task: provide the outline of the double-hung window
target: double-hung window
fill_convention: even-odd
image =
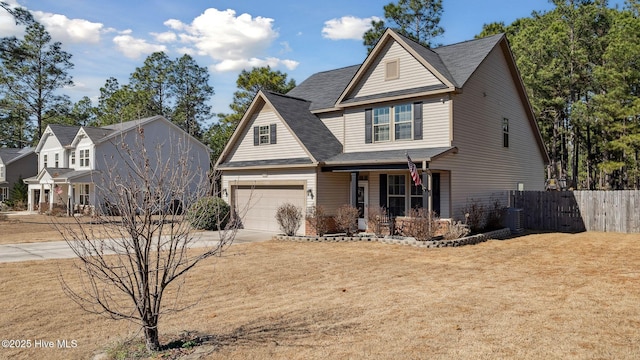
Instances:
[[[81,186],[80,184],[79,195],[79,201],[80,205],[89,205],[89,195],[90,185],[88,184],[82,184]]]
[[[270,130],[268,125],[264,125],[266,126],[260,126],[259,129],[259,144],[261,145],[270,144]]]
[[[76,153],[74,149],[72,152],[71,150],[70,161],[70,165],[73,166],[75,165],[76,155]]]
[[[384,107],[382,108],[377,108],[373,110],[373,124],[374,142],[386,141],[390,140],[390,133],[389,129],[390,123],[390,107]]]
[[[412,139],[412,127],[413,123],[412,108],[412,104],[404,104],[400,105],[394,106],[394,118],[395,136],[395,140],[408,140]]]
[[[405,206],[406,186],[405,175],[388,175],[388,209],[391,215],[396,216],[405,216]]]
[[[55,153],[54,156],[54,167],[57,168],[59,167],[59,153]]]
[[[90,150],[88,149],[81,149],[83,150],[79,150],[79,163],[80,167],[89,167],[90,161],[89,163],[90,154]]]
[[[422,103],[412,103],[381,107],[370,109],[365,109],[365,143],[408,140],[422,140]]]
[[[45,154],[43,156],[43,167],[46,168],[48,167],[48,156],[49,155]]]
[[[277,129],[276,124],[270,124],[266,125],[259,125],[253,127],[254,135],[254,146],[259,146],[273,144],[277,144]]]

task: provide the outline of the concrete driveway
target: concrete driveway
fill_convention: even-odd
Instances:
[[[7,262],[16,262],[34,260],[61,259],[74,258],[75,255],[64,240],[47,242],[12,244],[0,245],[0,263]],[[242,229],[237,232],[233,244],[271,240],[276,233],[271,233],[262,231],[246,230]],[[216,244],[219,240],[219,235],[217,231],[202,232],[202,236],[196,242],[195,247]]]

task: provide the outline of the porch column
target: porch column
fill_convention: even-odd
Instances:
[[[427,169],[427,170],[422,172],[422,183],[424,184],[422,198],[423,206],[426,207],[429,213],[433,212],[432,189],[432,175],[431,171]]]
[[[350,205],[353,207],[357,207],[358,193],[357,195],[358,189],[358,180],[359,172],[351,172],[351,194]]]
[[[55,195],[54,184],[50,184],[49,201],[49,211],[52,211],[54,207]]]
[[[40,192],[38,202],[38,210],[41,214],[42,213],[46,211],[42,208],[42,206],[45,200],[45,197],[44,184],[40,184]]]
[[[73,214],[74,198],[73,187],[74,186],[70,183],[66,185],[68,186],[67,193],[68,198],[67,203],[67,208],[68,216],[72,216]]]

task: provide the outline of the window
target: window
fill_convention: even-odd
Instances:
[[[48,167],[48,156],[49,155],[45,154],[43,156],[43,166],[44,168]]]
[[[276,144],[276,124],[270,124],[266,125],[254,126],[254,146],[258,146],[272,144]]]
[[[89,205],[89,184],[83,184],[85,185],[80,185],[79,197],[79,201],[80,205]]]
[[[394,80],[399,78],[399,59],[393,59],[395,60],[390,60],[385,63],[385,81],[390,80]]]
[[[0,201],[4,201],[4,200],[8,199],[9,193],[9,188],[7,187],[0,187]]]
[[[59,167],[59,155],[60,154],[56,153],[54,155],[54,167],[57,168]]]
[[[508,148],[509,146],[509,119],[507,118],[503,118],[502,128],[503,132],[503,147]]]
[[[411,193],[411,198],[410,202],[412,210],[413,209],[426,207],[427,206],[423,206],[423,190],[422,186],[415,186],[414,184],[410,183]]]
[[[388,175],[388,209],[390,214],[394,216],[405,216],[405,204],[406,186],[405,175]]]
[[[390,108],[388,106],[383,108],[377,108],[373,110],[373,122],[374,142],[386,141],[390,140],[389,135]]]
[[[412,139],[412,126],[413,122],[412,109],[412,105],[408,104],[394,106],[395,140],[403,140]]]
[[[79,166],[82,167],[89,167],[89,161],[90,151],[89,149],[79,150]]]
[[[5,173],[5,169],[4,165],[0,165],[0,180],[5,180],[6,175]]]
[[[413,104],[402,104],[389,107],[382,107],[365,110],[365,143],[418,139],[422,139],[422,103],[415,103]]]
[[[259,129],[259,145],[271,144],[270,143],[270,130],[268,125],[266,126],[260,126]]]
[[[72,151],[70,157],[70,163],[72,166],[75,165],[76,156],[76,152],[74,151]]]

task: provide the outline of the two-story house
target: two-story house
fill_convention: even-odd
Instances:
[[[247,228],[278,231],[274,217],[277,207],[285,201],[305,209],[318,204],[331,214],[346,203],[361,208],[360,228],[366,228],[366,210],[368,205],[383,206],[395,216],[405,216],[412,207],[433,209],[441,218],[464,218],[463,210],[471,200],[488,204],[496,198],[506,204],[506,190],[544,190],[545,165],[549,160],[524,87],[505,36],[498,35],[432,49],[428,49],[392,30],[387,30],[362,64],[314,74],[285,95],[262,91],[255,98],[216,164],[216,168],[222,171],[222,195],[241,213],[246,213],[242,224]],[[417,167],[423,187],[415,185],[410,173],[407,154]]]
[[[162,116],[156,116],[102,127],[74,126],[52,124],[47,126],[35,150],[38,156],[38,174],[25,180],[29,189],[28,202],[29,210],[50,211],[55,205],[70,211],[88,211],[102,206],[104,200],[97,190],[102,186],[110,186],[103,183],[116,168],[125,168],[131,156],[125,153],[125,149],[146,149],[151,164],[163,163],[177,161],[176,157],[186,157],[192,172],[202,172],[204,178],[210,169],[210,149]],[[140,141],[142,132],[144,140]]]
[[[10,199],[11,190],[14,186],[16,182],[21,181],[20,179],[31,177],[37,173],[37,156],[31,146],[26,148],[0,148],[0,202]]]

